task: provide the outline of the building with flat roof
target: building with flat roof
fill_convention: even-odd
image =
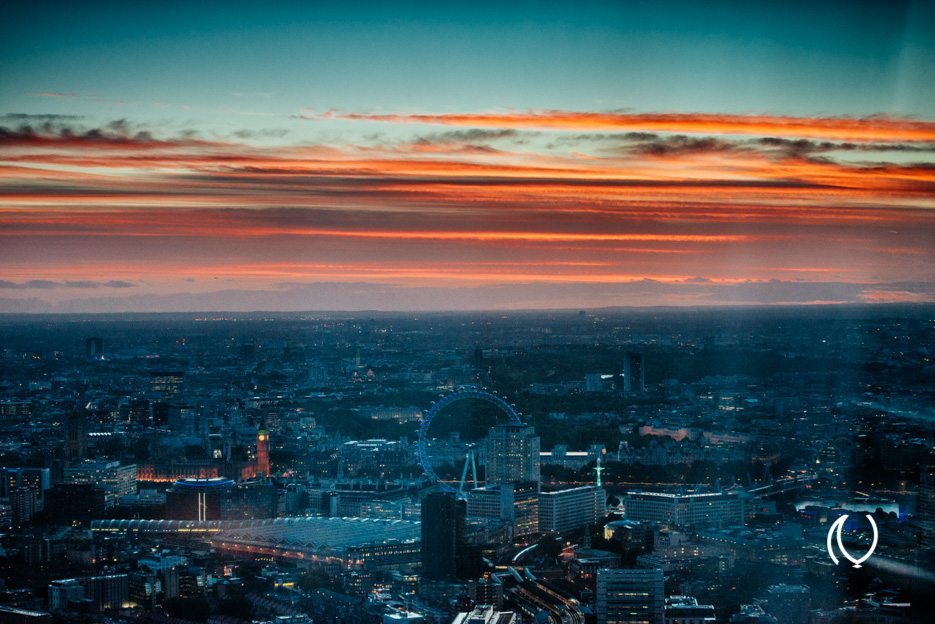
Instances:
[[[596,612],[598,624],[664,624],[664,581],[662,569],[602,569],[597,571],[596,598]]]
[[[495,518],[511,523],[514,536],[521,537],[539,532],[539,504],[538,483],[528,481],[524,482],[494,484],[472,489],[467,500],[467,516],[471,518]]]
[[[122,496],[137,493],[137,466],[133,464],[123,465],[118,461],[107,461],[85,460],[77,464],[64,469],[64,484],[90,483],[104,490],[105,494],[105,505],[112,508]]]
[[[594,486],[582,486],[568,489],[540,493],[538,505],[539,527],[539,532],[564,532],[594,524],[603,518],[606,512],[606,492],[601,488]]]
[[[670,493],[630,491],[623,500],[626,519],[686,527],[718,527],[743,526],[749,496],[743,493],[726,492],[682,494]]]
[[[519,620],[515,612],[511,611],[498,611],[495,607],[488,605],[478,605],[471,611],[458,613],[452,621],[452,624],[516,624]]]
[[[665,624],[713,624],[717,621],[714,605],[700,605],[695,597],[687,596],[672,596],[665,599],[664,613],[665,619]]]

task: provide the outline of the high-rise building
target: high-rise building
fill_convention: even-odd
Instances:
[[[87,358],[91,360],[98,360],[103,359],[104,355],[103,350],[103,340],[99,337],[88,337],[85,342],[85,353]]]
[[[645,390],[645,368],[642,354],[638,353],[628,352],[624,354],[623,389],[624,392],[641,392]]]
[[[29,487],[24,487],[20,486],[12,490],[9,497],[11,506],[12,524],[15,527],[21,527],[27,525],[31,521],[37,510],[37,500],[36,491]]]
[[[502,424],[491,428],[487,439],[486,458],[486,484],[493,484],[525,482],[531,481],[538,484],[540,480],[540,440],[533,428],[526,425]]]
[[[606,510],[606,492],[601,488],[594,486],[582,486],[562,490],[540,493],[538,507],[539,519],[539,531],[544,532],[556,531],[560,532],[567,531],[595,524],[604,517]]]
[[[19,487],[27,487],[33,489],[36,494],[37,508],[42,510],[44,503],[44,494],[50,488],[51,477],[49,468],[29,467],[17,467],[15,468],[0,468],[0,497],[10,497],[12,492]]]
[[[464,545],[466,506],[465,501],[458,499],[453,492],[430,492],[422,501],[421,521],[422,577],[429,580],[447,580],[456,578],[458,571],[458,559]]]
[[[935,549],[935,465],[927,465],[922,467],[918,501],[919,523],[922,529],[922,546],[926,548]]]
[[[596,611],[598,624],[664,624],[664,577],[661,569],[601,569],[597,572],[596,595]]]

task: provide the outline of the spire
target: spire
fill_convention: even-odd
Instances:
[[[602,484],[601,474],[604,470],[601,464],[601,455],[599,454],[597,458],[596,467],[593,469],[596,474],[596,486],[601,488]]]

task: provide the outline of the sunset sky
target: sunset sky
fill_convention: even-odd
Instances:
[[[384,310],[572,308],[615,306],[935,302],[935,3],[914,3],[489,3],[451,4],[165,3],[150,7],[32,2],[6,8],[0,24],[0,312],[85,312],[243,310]]]

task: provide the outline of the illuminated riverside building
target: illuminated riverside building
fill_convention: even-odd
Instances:
[[[604,517],[606,510],[606,492],[601,488],[594,486],[582,486],[568,489],[549,492],[540,492],[538,506],[538,530],[542,532],[562,532],[594,524]]]
[[[687,494],[679,494],[655,492],[629,492],[623,500],[627,519],[685,527],[726,527],[743,525],[748,495],[730,492]]]
[[[189,459],[143,464],[138,467],[138,480],[167,483],[187,479],[212,479],[222,477],[243,480],[268,477],[270,473],[269,448],[269,433],[263,429],[257,433],[255,457],[247,462],[229,462],[223,459]]]
[[[220,474],[220,468],[217,461],[206,459],[204,460],[190,460],[152,464],[141,464],[138,469],[138,477],[139,481],[163,482],[173,482],[183,479],[205,479],[218,478]]]

